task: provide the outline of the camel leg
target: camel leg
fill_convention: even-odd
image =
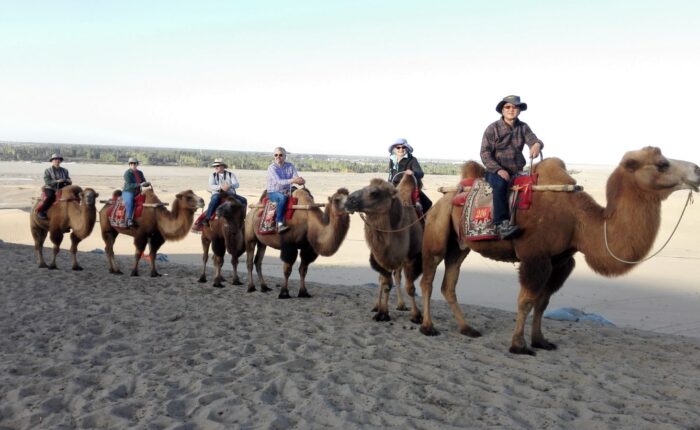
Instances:
[[[165,239],[159,233],[155,233],[150,239],[149,244],[150,265],[151,269],[150,276],[153,277],[158,277],[163,276],[157,272],[156,265],[156,261],[157,253],[161,246],[165,243]]]
[[[77,237],[73,232],[70,236],[71,240],[71,246],[70,251],[72,259],[72,270],[78,271],[82,271],[84,269],[78,264],[77,257],[77,252],[78,244],[80,243],[81,239]]]
[[[539,300],[542,313],[548,304],[550,294],[545,293],[549,281],[553,273],[553,266],[550,258],[544,258],[528,256],[521,256],[521,263],[519,269],[520,290],[518,298],[516,323],[512,337],[512,342],[509,351],[515,354],[522,354],[535,355],[534,351],[528,347],[524,335],[524,330],[527,317]],[[544,339],[538,339],[539,342]],[[533,320],[533,328],[535,323]]]
[[[408,309],[405,304],[402,294],[401,289],[401,284],[402,274],[400,269],[398,269],[393,272],[394,286],[396,287],[397,297],[397,305],[396,310],[402,311],[406,311]]]
[[[255,258],[256,244],[256,240],[247,240],[245,244],[246,252],[246,259],[247,281],[247,292],[252,292],[256,290],[254,281],[253,276],[253,267]],[[258,250],[260,250],[260,247],[265,245],[258,244]],[[261,273],[259,270],[258,275],[260,279]],[[263,252],[264,255],[264,249]]]
[[[113,274],[122,274],[117,264],[115,259],[113,247],[118,233],[115,229],[110,231],[102,231],[102,237],[105,244],[105,253],[108,263],[109,268],[109,272]]]
[[[316,260],[318,256],[311,247],[301,248],[300,255],[301,259],[299,268],[300,280],[300,286],[298,294],[298,297],[303,298],[308,298],[312,297],[308,292],[305,285],[305,278],[308,272],[308,268],[311,263]]]
[[[558,264],[554,265],[551,275],[544,290],[540,295],[534,305],[531,336],[531,347],[549,350],[553,350],[557,348],[555,344],[546,340],[542,332],[541,326],[543,314],[549,304],[550,296],[561,287],[572,272],[575,266],[575,260],[571,256]]]
[[[283,262],[283,270],[284,282],[281,290],[279,294],[278,298],[282,299],[286,299],[290,298],[288,286],[289,278],[290,277],[294,262],[296,261],[298,254],[298,250],[292,247],[283,245],[280,251],[280,257]]]
[[[405,276],[405,287],[407,295],[411,302],[411,308],[410,321],[415,324],[420,324],[422,321],[422,316],[415,299],[415,279],[419,276],[418,272],[422,269],[421,264],[422,264],[420,255],[413,260],[405,263],[403,269]],[[397,285],[397,292],[401,289],[398,283]]]
[[[231,253],[231,262],[233,273],[232,282],[231,280],[232,285],[241,285],[243,284],[239,277],[238,270],[238,257],[233,254],[235,253]]]
[[[260,284],[261,292],[268,292],[272,289],[268,287],[264,278],[262,270],[262,265],[267,246],[260,243],[258,243],[257,248],[257,252],[255,256],[255,265],[256,271]]]
[[[36,228],[32,228],[31,231],[34,241],[34,245],[38,266],[40,268],[46,268],[48,267],[44,259],[43,252],[43,246],[49,230],[40,229]]]
[[[460,268],[461,264],[469,253],[469,249],[462,251],[457,247],[449,247],[445,257],[445,273],[441,287],[441,291],[445,299],[450,307],[457,322],[460,333],[469,337],[480,337],[481,333],[470,326],[467,322],[457,300],[456,293],[456,286],[458,281]]]
[[[216,252],[213,256],[213,261],[215,270],[213,287],[218,288],[223,288],[224,286],[222,283],[222,277],[221,273],[224,259],[222,255],[217,255]]]
[[[379,308],[377,312],[374,317],[374,320],[379,322],[390,321],[391,319],[388,308],[389,304],[389,298],[390,292],[392,285],[392,279],[391,272],[385,272],[379,274],[379,279],[380,299]]]
[[[134,260],[134,264],[131,272],[131,276],[139,276],[138,269],[138,265],[141,257],[149,240],[145,237],[134,237],[134,245],[135,249]]]
[[[512,343],[509,352],[516,354],[522,354],[535,355],[534,351],[528,348],[524,337],[524,329],[527,317],[533,307],[535,300],[535,295],[529,290],[521,286],[518,298],[516,323],[512,337]]]
[[[202,232],[201,243],[202,243],[203,255],[202,257],[203,265],[202,273],[197,282],[204,283],[207,281],[206,274],[206,268],[208,260],[209,254],[210,240],[206,236],[204,232]]]
[[[60,246],[62,242],[63,238],[63,233],[59,231],[53,231],[55,232],[50,232],[49,237],[53,244],[53,251],[52,260],[50,264],[48,265],[48,269],[52,270],[57,269],[56,260],[58,254],[60,250]]]

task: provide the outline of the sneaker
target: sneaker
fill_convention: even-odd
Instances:
[[[498,232],[501,240],[509,239],[515,237],[521,233],[521,229],[516,225],[511,225],[509,220],[504,220],[498,227]]]
[[[209,225],[209,220],[205,218],[205,219],[202,220],[201,223],[202,226],[209,226],[210,224]]]
[[[47,218],[47,217],[46,213],[42,212],[39,212],[37,215],[39,219],[46,220]]]
[[[126,228],[132,228],[134,225],[134,223],[132,219],[128,219],[126,222]]]
[[[282,233],[288,230],[289,228],[287,225],[281,222],[278,222],[277,225],[277,231],[278,233]]]

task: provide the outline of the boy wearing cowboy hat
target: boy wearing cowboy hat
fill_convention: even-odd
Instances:
[[[46,169],[44,173],[44,185],[42,189],[46,197],[38,214],[39,219],[47,219],[46,213],[54,202],[56,197],[56,192],[64,187],[72,184],[68,170],[60,166],[60,165],[64,158],[60,154],[55,153],[51,155],[50,160],[52,166]]]
[[[228,170],[227,165],[222,158],[216,158],[210,166],[214,168],[214,172],[209,177],[209,190],[213,193],[207,209],[206,216],[202,222],[203,225],[209,225],[209,220],[218,206],[221,198],[221,194],[223,193],[235,198],[247,209],[247,199],[237,194],[235,190],[239,187],[239,183],[234,173]]]
[[[527,110],[527,104],[522,102],[519,96],[510,95],[503,98],[496,106],[496,111],[501,114],[501,118],[488,126],[483,135],[481,147],[481,158],[486,168],[486,180],[493,189],[493,219],[502,240],[514,237],[520,232],[520,228],[510,223],[508,200],[508,191],[513,177],[525,167],[526,161],[522,153],[525,144],[530,148],[530,158],[538,157],[543,146],[543,142],[537,138],[528,125],[518,119],[520,112]]]

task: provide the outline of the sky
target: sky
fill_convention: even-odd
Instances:
[[[520,116],[544,143],[544,157],[557,156],[569,164],[617,164],[625,152],[650,145],[660,147],[666,156],[700,163],[700,136],[693,129],[700,99],[700,3],[696,0],[644,0],[448,1],[379,0],[213,1],[0,0],[0,141],[16,141],[213,149],[269,152],[282,145],[292,154],[301,153],[386,156],[388,146],[399,137],[407,138],[418,159],[477,160],[484,128],[499,117],[494,107],[505,95],[518,94],[529,107]]]

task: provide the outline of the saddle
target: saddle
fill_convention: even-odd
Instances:
[[[45,190],[42,189],[41,196],[40,194],[39,202],[35,208],[35,212],[38,213],[42,211],[46,203],[47,197]],[[58,189],[55,194],[55,198],[51,206],[55,205],[62,201],[62,193],[63,189]],[[80,201],[80,199],[76,197],[72,197],[66,200],[69,201]]]
[[[492,187],[482,178],[467,178],[460,181],[460,187],[464,190],[456,195],[452,202],[453,206],[463,207],[460,222],[460,241],[498,240],[499,236],[493,221],[493,210]],[[513,181],[513,185],[509,193],[509,205],[511,213],[517,210],[526,210],[530,208],[532,201],[533,185],[537,184],[537,174],[531,176],[529,175],[516,176]]]
[[[112,197],[112,202],[107,209],[107,214],[111,227],[126,228],[126,209],[121,195],[115,193]],[[145,194],[137,194],[134,199],[134,219],[139,218],[142,214],[145,201]]]
[[[277,233],[276,214],[277,203],[268,199],[266,196],[260,202],[265,206],[259,210],[258,215],[260,217],[260,221],[257,227],[257,233],[263,235]],[[297,197],[290,196],[287,201],[287,205],[285,213],[285,220],[291,220],[295,210],[293,207],[298,201]]]

